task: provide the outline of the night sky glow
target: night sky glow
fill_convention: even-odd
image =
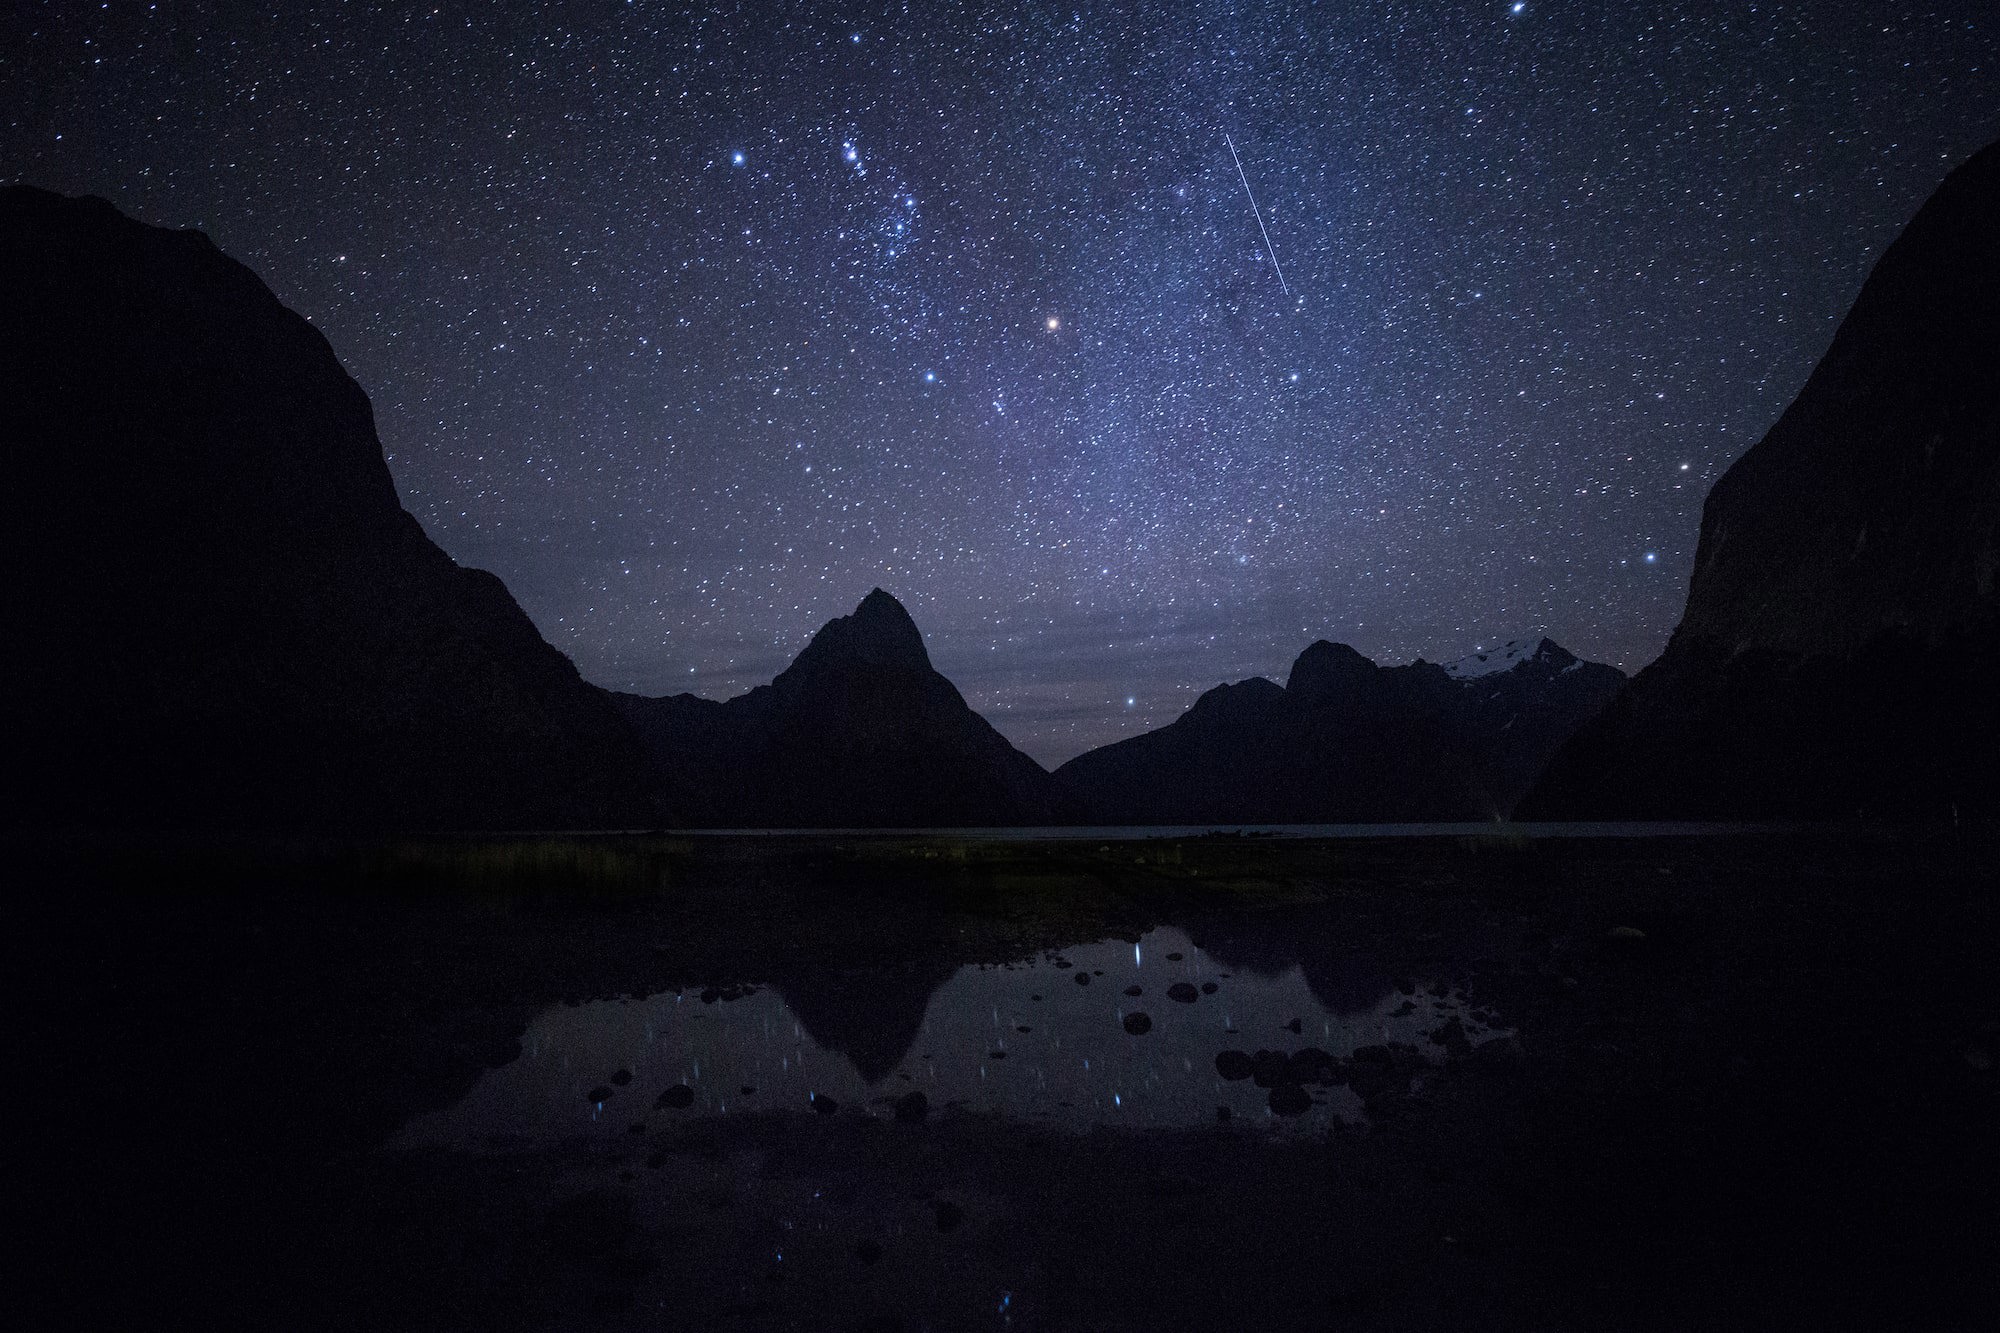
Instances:
[[[456,559],[495,570],[588,678],[615,688],[728,696],[769,678],[818,626],[881,584],[911,607],[938,665],[1004,733],[1045,763],[1167,721],[1217,681],[1282,672],[1311,638],[1336,638],[1384,662],[1447,658],[1534,632],[1634,670],[1658,652],[1681,606],[1705,490],[1795,394],[1876,256],[1950,167],[2000,132],[2000,17],[1988,5],[1487,3],[827,6],[645,4],[346,6],[25,3],[0,52],[0,178],[101,195],[148,222],[203,228],[320,327],[370,395],[405,503]]]

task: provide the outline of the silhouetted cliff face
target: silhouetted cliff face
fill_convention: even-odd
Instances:
[[[1508,657],[1382,668],[1348,646],[1316,641],[1297,658],[1284,687],[1260,678],[1210,689],[1186,714],[1164,728],[1086,753],[1057,769],[1056,781],[1094,821],[1145,824],[1383,822],[1493,819],[1506,813],[1556,747],[1606,702],[1625,680],[1615,668],[1582,662],[1545,638],[1516,645]]]
[[[2000,650],[2000,180],[2000,145],[1992,145],[1950,175],[1875,267],[1825,356],[1779,422],[1717,482],[1707,501],[1685,615],[1665,653],[1562,752],[1524,809],[1546,817],[1838,817],[1945,818],[2000,813],[2000,719],[1991,675]]]
[[[889,827],[1039,825],[1060,820],[1059,802],[1050,776],[991,727],[931,665],[919,631],[896,599],[876,588],[851,615],[829,622],[774,682],[722,703],[684,694],[661,698],[614,696],[653,755],[668,805],[682,823],[729,827]]]
[[[5,618],[11,640],[0,695],[8,823],[18,826],[574,826],[643,820],[643,761],[614,707],[544,640],[494,576],[455,565],[399,505],[363,392],[343,371],[324,338],[200,234],[140,225],[105,203],[15,186],[0,192],[0,387],[7,415],[0,529],[7,560]]]

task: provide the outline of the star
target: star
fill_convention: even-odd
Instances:
[[[1859,21],[1798,24],[1794,6],[1661,6],[1606,0],[1583,25],[1544,25],[1534,0],[1498,0],[1518,39],[1479,43],[1424,5],[1177,6],[1065,25],[991,23],[975,6],[939,4],[910,24],[681,22],[621,7],[619,25],[482,24],[428,36],[388,16],[318,26],[296,5],[249,26],[202,6],[161,42],[148,6],[67,5],[59,28],[119,80],[56,78],[10,139],[1,176],[103,195],[151,223],[212,226],[324,335],[370,396],[395,480],[411,512],[450,554],[487,559],[589,680],[620,689],[741,694],[773,673],[737,645],[843,614],[877,581],[911,603],[941,661],[981,658],[980,702],[1037,761],[1056,762],[1135,729],[1137,697],[1191,702],[1203,680],[1280,674],[1313,638],[1343,641],[1386,665],[1539,624],[1581,657],[1643,667],[1671,630],[1708,483],[1752,444],[1808,375],[1857,278],[1948,168],[1990,139],[2000,28],[1883,20],[1864,66],[1849,51]],[[283,121],[311,127],[285,156],[236,151],[266,126],[275,94]],[[1783,177],[1784,190],[1741,189],[1746,160]],[[1137,86],[1111,72],[1126,57],[1171,76]],[[1291,59],[1302,26],[1327,35],[1313,61]],[[1564,28],[1566,51],[1507,51]],[[175,60],[176,43],[229,59]]]

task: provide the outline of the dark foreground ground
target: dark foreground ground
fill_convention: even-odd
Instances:
[[[25,979],[16,1145],[33,1245],[15,1257],[64,1313],[46,1327],[905,1329],[1982,1327],[2000,1303],[1996,953],[1989,842],[1797,834],[1701,838],[1007,843],[893,839],[600,839],[176,849],[16,844],[17,974]],[[1411,974],[1447,979],[1519,1031],[1416,1079],[1369,1086],[1367,1126],[1285,1141],[1229,1129],[1071,1132],[946,1111],[915,1125],[853,1109],[653,1118],[624,1145],[544,1144],[477,1154],[383,1146],[416,1113],[453,1104],[487,1068],[516,1059],[528,1020],[560,1002],[783,978],[789,995],[821,990],[857,1032],[906,980],[1165,924],[1365,990]]]

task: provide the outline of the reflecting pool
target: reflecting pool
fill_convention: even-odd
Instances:
[[[550,1008],[527,1026],[519,1058],[485,1073],[458,1105],[413,1119],[400,1134],[399,1144],[505,1149],[575,1137],[625,1134],[691,1117],[777,1110],[804,1115],[858,1114],[914,1120],[957,1113],[987,1114],[1085,1132],[1096,1127],[1187,1128],[1227,1123],[1248,1132],[1297,1134],[1364,1120],[1363,1080],[1346,1074],[1392,1051],[1406,1087],[1433,1064],[1509,1031],[1455,988],[1416,977],[1356,985],[1350,975],[1264,959],[1226,961],[1197,946],[1178,928],[1162,927],[1133,940],[1106,939],[1003,964],[844,970],[834,965],[793,976]]]

